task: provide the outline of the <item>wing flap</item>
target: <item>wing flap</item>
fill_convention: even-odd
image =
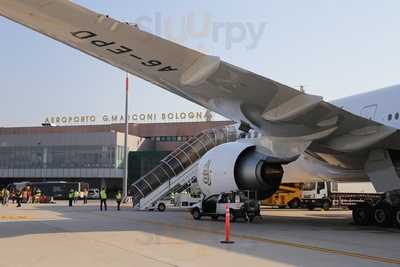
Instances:
[[[299,94],[288,101],[279,105],[279,106],[273,109],[267,109],[261,116],[268,121],[276,122],[279,121],[288,121],[292,120],[305,113],[311,110],[322,101],[322,97],[318,96],[309,95],[303,94]]]

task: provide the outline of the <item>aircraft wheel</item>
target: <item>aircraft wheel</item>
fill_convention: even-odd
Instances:
[[[357,225],[365,226],[371,224],[372,220],[372,207],[370,204],[363,202],[365,203],[359,203],[353,208],[352,213],[354,223]]]
[[[380,202],[382,203],[379,203],[374,207],[373,216],[375,222],[380,226],[385,226],[383,227],[392,226],[393,222],[392,208],[390,204],[384,202]]]

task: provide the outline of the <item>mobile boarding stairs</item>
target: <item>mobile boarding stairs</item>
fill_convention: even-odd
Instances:
[[[181,191],[187,188],[191,183],[196,181],[197,171],[199,161],[204,154],[213,148],[221,144],[236,141],[239,137],[239,131],[233,126],[226,126],[219,128],[211,129],[203,131],[180,146],[174,151],[164,158],[156,167],[133,183],[131,187],[133,206],[142,210],[146,210],[152,208],[156,202],[168,196],[169,194]]]

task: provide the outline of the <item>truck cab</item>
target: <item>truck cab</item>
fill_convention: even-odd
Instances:
[[[302,205],[307,208],[311,210],[317,207],[320,207],[325,210],[328,210],[332,205],[330,197],[331,192],[337,190],[337,183],[333,182],[322,181],[320,182],[315,182],[305,183],[302,188]]]
[[[195,205],[191,209],[191,213],[194,219],[198,220],[205,216],[209,216],[213,219],[217,221],[219,217],[224,217],[226,212],[226,206],[228,206],[230,213],[230,220],[234,221],[238,218],[242,218],[247,221],[252,222],[255,217],[260,215],[260,207],[259,202],[255,199],[256,194],[254,192],[246,191],[238,191],[234,192],[216,194],[206,197],[202,201]]]

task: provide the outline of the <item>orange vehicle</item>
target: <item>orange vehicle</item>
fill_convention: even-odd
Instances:
[[[265,206],[277,206],[281,208],[285,208],[287,207],[295,209],[295,208],[299,208],[301,205],[301,184],[299,183],[288,183],[284,184],[281,184],[278,191],[273,195],[267,199],[264,200],[260,203]]]

